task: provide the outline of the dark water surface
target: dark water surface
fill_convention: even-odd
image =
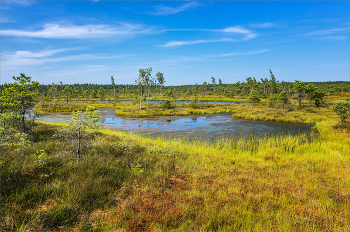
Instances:
[[[287,123],[275,122],[255,121],[236,119],[232,118],[232,113],[223,113],[200,115],[182,116],[170,117],[138,118],[131,118],[115,116],[115,109],[105,108],[100,108],[99,112],[102,118],[99,123],[107,127],[123,130],[129,130],[143,134],[155,136],[176,137],[180,138],[184,137],[192,139],[210,140],[213,141],[224,138],[235,138],[247,136],[258,136],[282,134],[290,134],[295,135],[301,133],[307,133],[311,132],[312,125],[301,123]],[[62,122],[71,118],[72,114],[50,113],[38,119],[41,120],[53,122]]]

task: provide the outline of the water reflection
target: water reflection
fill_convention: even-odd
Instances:
[[[197,122],[198,117],[190,117],[192,122],[195,123]]]
[[[144,134],[155,136],[186,137],[193,139],[215,140],[223,138],[235,138],[247,136],[272,135],[277,134],[292,134],[307,133],[311,131],[312,125],[300,123],[289,123],[271,122],[257,121],[241,120],[232,118],[232,113],[224,113],[205,115],[197,115],[174,117],[164,117],[146,118],[140,119],[120,117],[114,116],[115,109],[108,109],[104,108],[99,110],[102,119],[99,123],[105,126],[122,130],[130,130]],[[60,122],[68,120],[71,116],[70,115],[55,113],[51,113],[42,117],[41,120],[56,122]]]

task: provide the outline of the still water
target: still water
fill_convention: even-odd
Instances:
[[[126,130],[153,136],[176,137],[180,138],[184,137],[192,139],[208,140],[213,141],[224,138],[235,138],[247,136],[267,136],[279,134],[290,134],[295,135],[301,133],[307,133],[311,132],[312,125],[301,123],[289,123],[273,122],[255,121],[236,119],[232,118],[232,113],[222,113],[202,115],[181,116],[173,117],[136,118],[131,118],[115,116],[115,109],[106,108],[102,108],[98,110],[102,119],[99,123],[104,126],[121,130]],[[73,114],[50,113],[38,119],[53,122],[62,122],[70,119]]]

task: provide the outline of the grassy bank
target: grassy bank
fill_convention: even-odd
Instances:
[[[54,102],[56,103],[39,103],[35,105],[36,111],[44,113],[53,112],[68,112],[81,111],[92,110],[96,110],[96,107],[92,105],[94,104],[80,103],[72,103],[74,102],[68,103],[60,103]]]
[[[290,111],[287,109],[283,110],[280,108],[270,108],[265,105],[261,104],[255,105],[235,105],[235,112],[233,115],[234,118],[243,119],[253,120],[272,121],[284,122],[299,123],[313,123],[320,122],[326,120],[339,120],[337,114],[329,107],[306,107],[304,108],[294,107],[294,109]]]
[[[350,167],[348,154],[350,141],[347,131],[334,129],[336,125],[335,120],[324,120],[316,123],[315,128],[320,134],[307,137],[302,135],[297,137],[281,136],[266,138],[223,140],[214,144],[176,140],[151,139],[123,132],[104,129],[95,132],[83,150],[84,159],[77,165],[74,144],[66,143],[64,147],[61,140],[52,138],[55,129],[59,124],[37,124],[34,130],[34,143],[24,152],[5,151],[1,161],[1,220],[2,230],[73,230],[86,231],[93,230],[106,231],[179,230],[183,231],[204,230],[224,230],[229,231],[246,230],[273,231],[279,230],[290,231],[349,231],[349,215],[350,180],[348,171]],[[48,155],[43,166],[37,166],[38,157],[32,154],[43,149]]]
[[[149,103],[148,110],[146,108],[143,104],[141,111],[138,103],[132,102],[134,103],[121,103],[123,104],[121,109],[115,111],[115,115],[119,116],[134,117],[142,117],[165,116],[183,116],[195,114],[206,114],[228,112],[235,112],[235,105],[231,104],[197,104],[193,105],[185,103],[183,104],[173,104],[173,108],[166,108],[161,104],[155,104]]]
[[[161,100],[163,101],[167,100],[172,101],[193,101],[196,97],[200,101],[211,101],[234,102],[249,102],[249,94],[241,95],[236,95],[233,97],[227,97],[220,95],[206,95],[204,94],[196,96],[192,96],[170,97],[164,96],[161,98],[158,96],[152,96],[152,93],[149,100],[153,101],[157,101]],[[339,95],[326,95],[324,98],[324,102],[327,104],[332,104],[339,101],[349,101],[349,96],[345,94],[341,96]],[[113,99],[109,98],[81,98],[77,99],[72,97],[69,102],[83,101],[95,101],[95,104],[102,100],[104,101],[108,101],[109,104],[114,103],[118,103]],[[123,100],[134,101],[139,102],[139,96],[132,95],[126,94],[121,94],[119,100]],[[268,103],[268,96],[260,98],[260,103]],[[306,98],[302,100],[302,105],[305,106],[309,105],[309,100]],[[61,101],[66,102],[65,98],[59,98],[55,99],[46,99],[53,101],[51,102],[57,101]],[[296,106],[297,103],[297,99],[290,99]],[[36,99],[39,101],[42,99]]]

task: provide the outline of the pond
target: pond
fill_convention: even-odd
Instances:
[[[137,118],[131,118],[115,116],[115,109],[107,108],[100,108],[99,112],[101,116],[101,120],[99,123],[107,127],[128,131],[130,130],[135,132],[152,136],[156,136],[182,138],[196,139],[214,141],[224,138],[237,138],[247,136],[267,136],[279,134],[290,134],[294,135],[302,133],[310,133],[313,125],[302,123],[290,123],[274,122],[256,121],[244,120],[232,118],[232,113],[223,113],[200,115],[181,116],[171,117]],[[39,119],[40,120],[54,122],[62,122],[70,119],[73,114],[53,113],[49,113]]]

